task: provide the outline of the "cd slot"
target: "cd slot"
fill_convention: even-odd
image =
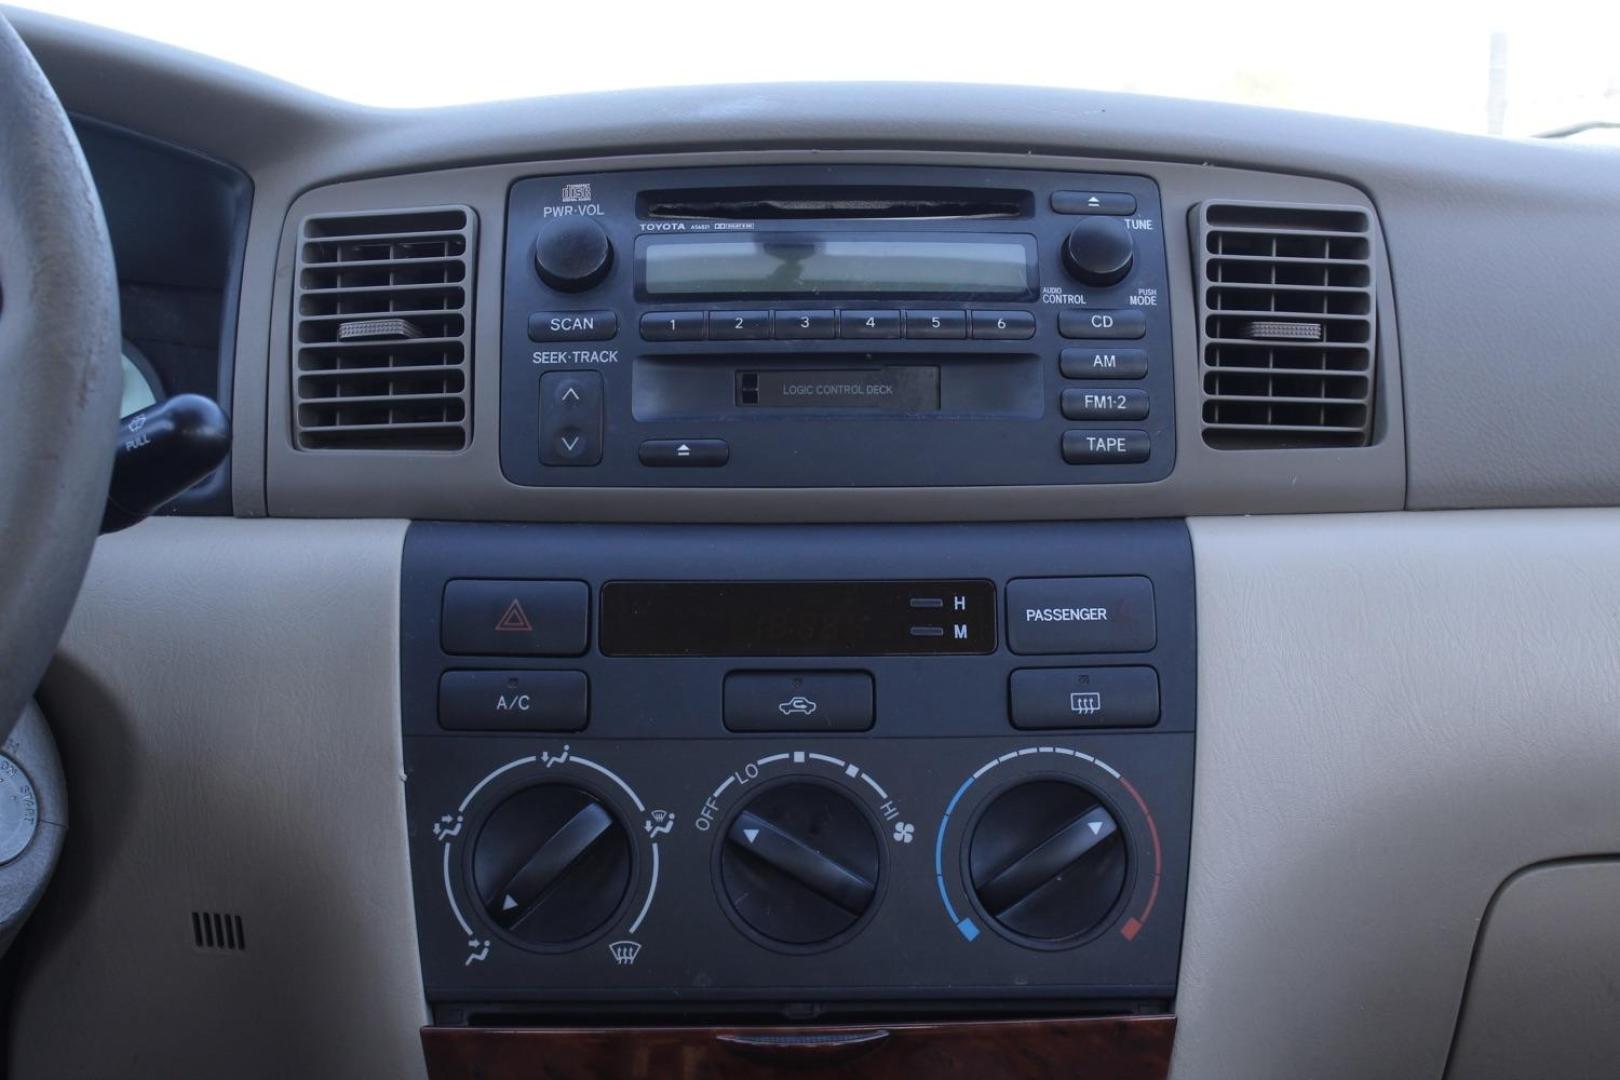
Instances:
[[[865,187],[763,187],[658,191],[642,192],[638,197],[638,215],[645,220],[808,220],[833,219],[902,220],[1011,219],[1031,216],[1034,199],[1029,191],[969,188]]]

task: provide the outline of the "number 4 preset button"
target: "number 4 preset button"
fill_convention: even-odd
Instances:
[[[843,310],[839,312],[841,337],[855,339],[888,339],[901,337],[901,313],[897,310]]]

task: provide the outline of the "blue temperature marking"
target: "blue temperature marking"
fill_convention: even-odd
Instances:
[[[943,843],[950,815],[961,798],[975,778],[971,776],[960,787],[949,802],[940,823],[936,838],[935,859],[936,881],[943,903],[949,917],[967,941],[971,942],[979,935],[980,931],[970,918],[962,918],[957,915],[948,895],[943,870]]]

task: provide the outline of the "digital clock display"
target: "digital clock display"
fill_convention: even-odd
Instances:
[[[601,600],[601,651],[608,656],[861,656],[990,653],[996,646],[995,585],[983,580],[923,581],[677,582],[611,582],[603,585]]]

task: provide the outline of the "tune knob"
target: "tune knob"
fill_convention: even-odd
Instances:
[[[1118,822],[1097,796],[1086,787],[1064,780],[1037,780],[1014,786],[994,799],[979,818],[969,842],[968,863],[972,887],[986,914],[1010,933],[1043,946],[1073,943],[1099,928],[1114,909],[1124,889],[1128,869],[1126,847]]]
[[[499,805],[484,823],[472,850],[474,890],[490,922],[524,943],[543,948],[562,946],[585,940],[612,918],[626,895],[632,875],[630,836],[614,812],[589,791],[566,784],[544,784],[521,790]]]
[[[590,219],[577,217],[552,220],[541,227],[536,239],[534,253],[536,267],[541,280],[554,289],[565,292],[579,292],[592,287],[604,279],[612,265],[613,251],[611,242],[602,227]]]
[[[1119,282],[1128,274],[1133,264],[1134,248],[1130,234],[1123,221],[1117,217],[1098,216],[1082,219],[1070,232],[1063,246],[1063,262],[1072,276],[1088,285],[1107,286]]]
[[[810,946],[826,942],[853,928],[871,908],[877,891],[881,843],[868,817],[850,797],[820,783],[794,782],[766,790],[744,804],[726,831],[719,860],[721,889],[740,921],[769,941],[794,946]]]

